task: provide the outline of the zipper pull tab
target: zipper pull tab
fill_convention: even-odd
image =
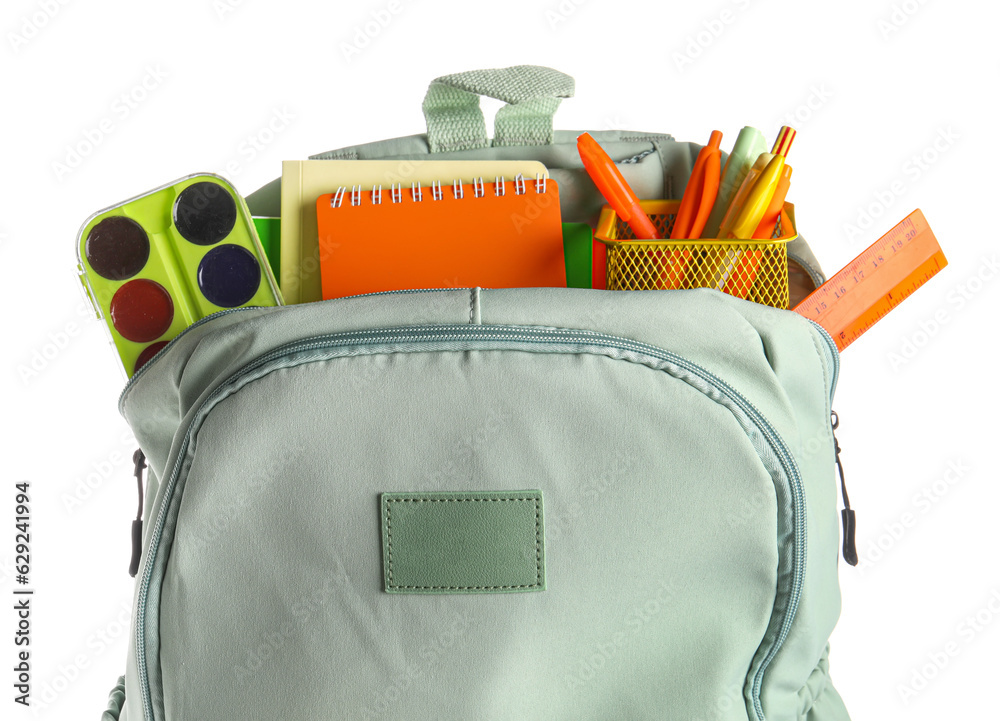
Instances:
[[[856,523],[855,512],[851,509],[845,481],[842,463],[840,457],[841,448],[834,432],[835,455],[841,483],[841,489],[845,507],[841,511],[843,530],[843,556],[846,562],[852,566],[857,566],[858,560],[855,537],[856,533]],[[836,412],[832,410],[832,427],[834,431],[839,427],[839,417]]]
[[[132,523],[131,532],[132,552],[129,570],[130,576],[134,578],[138,570],[142,548],[142,522],[144,486],[142,478],[142,471],[146,467],[145,456],[141,449],[137,449],[133,455],[134,471],[138,487],[138,504],[137,517]]]

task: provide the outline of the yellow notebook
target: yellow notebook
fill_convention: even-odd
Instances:
[[[281,188],[281,268],[280,287],[286,304],[317,301],[322,299],[320,268],[323,259],[319,248],[316,203],[319,196],[335,192],[341,187],[359,185],[369,189],[382,184],[387,190],[393,183],[409,188],[413,182],[429,187],[434,180],[451,184],[455,178],[469,183],[480,177],[492,180],[499,175],[511,181],[519,173],[530,180],[548,172],[543,164],[535,161],[348,160],[307,160],[302,161],[284,161]]]

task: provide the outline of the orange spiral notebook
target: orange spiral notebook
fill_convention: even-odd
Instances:
[[[321,281],[323,299],[390,290],[454,287],[566,287],[566,280],[558,186],[552,179],[527,180],[520,177],[513,180],[476,181],[466,184],[458,180],[423,186],[362,189],[357,186],[320,196],[317,201]]]

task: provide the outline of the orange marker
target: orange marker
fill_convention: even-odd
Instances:
[[[699,238],[715,201],[718,192],[720,175],[722,133],[716,130],[711,133],[709,144],[701,149],[695,163],[676,216],[670,238],[675,239],[692,239]]]
[[[711,133],[709,144],[700,149],[685,189],[681,203],[675,216],[670,239],[699,239],[710,214],[719,190],[720,177],[722,132],[716,130]],[[692,250],[681,247],[662,254],[666,261],[657,286],[662,289],[678,289],[684,287],[686,272],[692,257]]]
[[[613,161],[595,140],[587,132],[578,136],[578,151],[584,166],[596,186],[621,219],[628,223],[637,239],[658,239],[658,233],[655,226],[640,206],[638,198],[627,183]]]

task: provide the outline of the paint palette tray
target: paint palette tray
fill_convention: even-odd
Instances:
[[[215,174],[194,174],[94,214],[84,224],[77,242],[78,268],[84,286],[100,318],[104,319],[128,377],[189,325],[216,312],[237,307],[282,305],[280,293],[259,241],[245,202],[228,181]]]

